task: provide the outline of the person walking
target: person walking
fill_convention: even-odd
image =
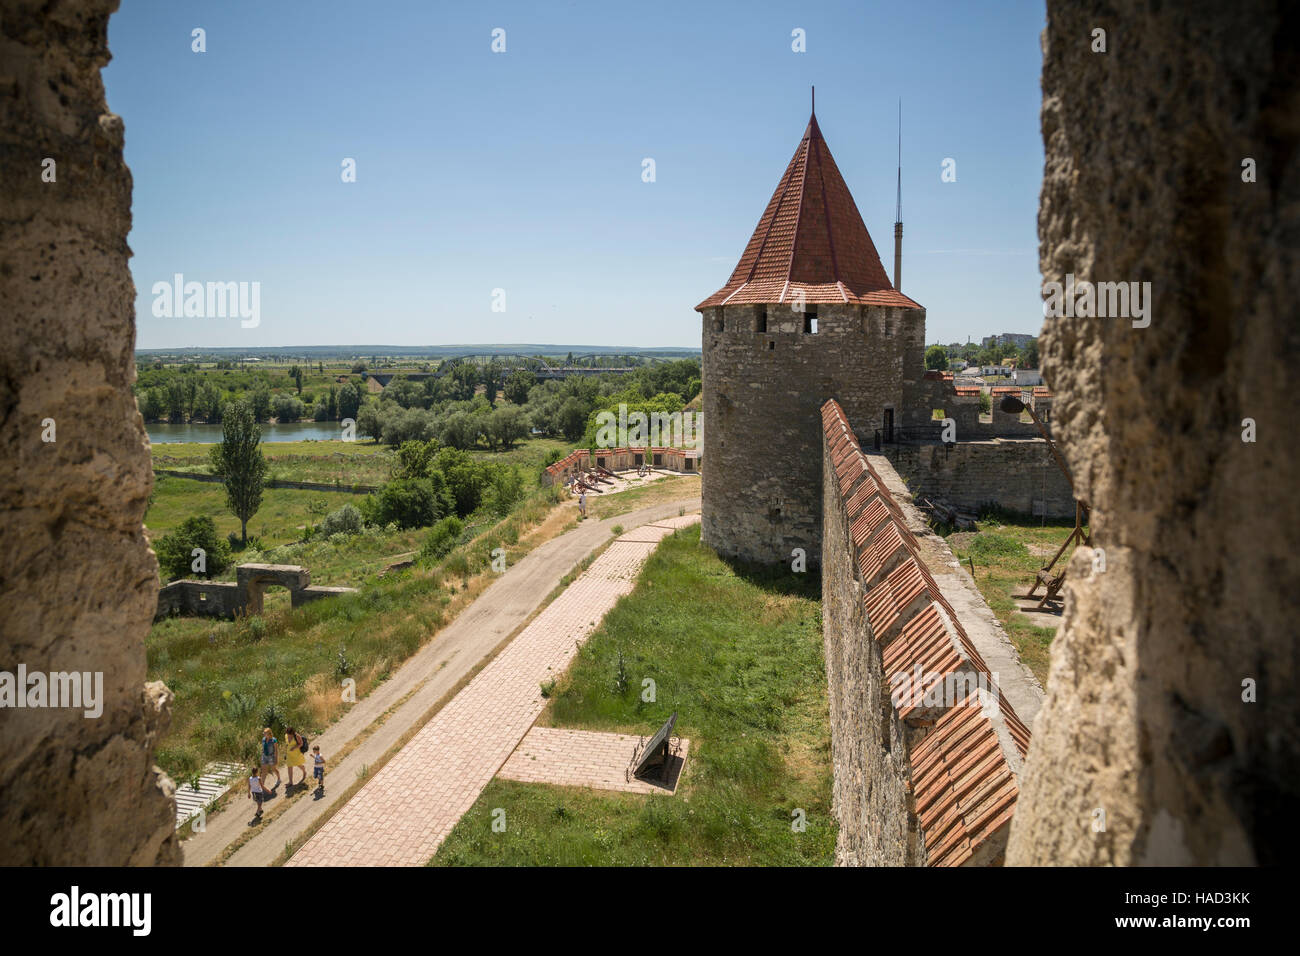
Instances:
[[[254,767],[251,774],[248,779],[249,798],[254,800],[256,807],[255,820],[260,820],[263,813],[263,801],[265,796],[265,792],[259,774],[259,768]]]
[[[323,787],[325,764],[325,760],[320,751],[319,745],[312,746],[313,762],[313,776],[317,783],[318,789],[323,791]]]
[[[281,784],[281,778],[278,768],[278,743],[270,727],[265,727],[263,733],[263,738],[261,742],[261,762],[259,779],[264,789],[266,776],[270,772],[274,772],[276,777],[276,788]]]
[[[299,783],[305,786],[306,778],[305,755],[303,751],[304,739],[297,733],[293,727],[286,727],[286,740],[287,756],[286,763],[288,771],[288,788],[294,787],[293,771],[295,767],[301,769],[302,777]]]
[[[580,492],[578,504],[579,504],[580,515],[585,518],[587,512],[586,503],[586,498],[585,489]]]

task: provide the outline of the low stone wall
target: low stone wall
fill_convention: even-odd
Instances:
[[[1040,438],[1007,438],[949,443],[902,443],[884,446],[883,450],[906,481],[910,491],[917,497],[932,497],[965,511],[978,512],[981,506],[995,504],[1008,510],[1025,514],[1067,518],[1075,515],[1075,499],[1069,482],[1057,465],[1046,441]]]
[[[918,515],[906,513],[889,487],[898,483],[886,460],[878,457],[879,470],[862,451],[838,403],[832,400],[823,407],[823,618],[834,770],[834,806],[839,826],[837,862],[842,865],[998,865],[1002,863],[1030,734],[1009,697],[1022,710],[1036,712],[1041,693],[977,597],[973,599],[951,569],[941,585],[929,568],[957,564],[939,538],[917,539]]]
[[[355,588],[331,586],[311,586],[309,570],[300,566],[257,564],[250,563],[236,567],[236,582],[217,582],[189,579],[174,581],[160,588],[154,621],[177,614],[230,619],[241,615],[262,613],[264,589],[269,586],[282,586],[289,590],[292,608],[326,597],[356,592]]]

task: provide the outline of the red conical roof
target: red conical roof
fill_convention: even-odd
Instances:
[[[725,304],[781,303],[790,301],[802,289],[806,304],[845,303],[920,308],[916,302],[894,290],[849,190],[823,138],[814,115],[727,285],[696,306],[697,310]]]

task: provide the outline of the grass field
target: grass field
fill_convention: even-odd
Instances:
[[[491,550],[503,546],[511,565],[558,530],[553,515],[558,496],[546,490],[529,496],[510,517],[482,525],[442,561],[381,577],[377,574],[395,550],[416,548],[428,532],[366,533],[340,543],[315,542],[288,549],[239,556],[239,560],[284,560],[308,565],[314,582],[363,586],[362,593],[321,600],[290,611],[286,592],[277,588],[267,592],[264,616],[233,621],[178,617],[155,623],[146,640],[149,680],[164,680],[175,696],[172,722],[158,750],[159,765],[182,782],[209,760],[251,760],[260,728],[270,724],[278,733],[289,723],[314,736],[342,713],[341,679],[355,679],[357,699],[362,698],[487,587],[496,576],[489,569]]]
[[[153,499],[146,513],[145,525],[153,541],[175,529],[190,516],[205,515],[212,517],[221,537],[240,530],[239,520],[227,509],[223,484],[156,475]],[[348,503],[359,505],[362,496],[344,492],[324,492],[269,488],[264,490],[261,507],[249,522],[248,535],[258,537],[265,548],[301,540],[305,525],[318,522],[323,515]]]
[[[698,526],[668,537],[646,564],[632,593],[615,606],[579,653],[569,673],[559,681],[541,724],[647,735],[677,710],[677,733],[692,740],[687,766],[676,795],[656,797],[494,780],[430,862],[439,865],[830,865],[837,833],[831,811],[832,774],[817,579],[785,573],[759,572],[730,565],[699,544]],[[506,810],[507,831],[494,834],[490,824],[495,807]],[[656,681],[656,702],[642,702],[642,680]],[[627,687],[617,687],[619,652],[626,668]],[[797,809],[806,813],[806,830],[799,832],[792,826]]]
[[[972,559],[975,567],[974,577],[983,597],[1000,620],[1023,660],[1043,685],[1047,680],[1050,646],[1056,632],[1052,628],[1035,626],[1019,609],[1012,594],[1024,594],[1033,582],[1035,574],[1049,560],[1069,534],[1074,524],[1049,521],[1045,526],[1040,519],[1001,517],[980,519],[977,531],[949,534],[948,540],[951,550],[968,569]],[[1057,564],[1053,571],[1061,569],[1072,553],[1072,548]]]
[[[261,446],[268,463],[268,478],[283,480],[372,485],[380,483],[388,479],[393,452],[390,447],[361,440],[355,442],[327,441],[266,442]],[[214,445],[203,443],[152,444],[153,468],[206,473],[211,473],[209,454]]]

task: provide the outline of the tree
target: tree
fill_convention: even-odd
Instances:
[[[513,373],[506,382],[504,390],[504,397],[510,402],[521,406],[527,403],[529,390],[537,383],[536,375],[532,371],[525,369],[520,369]]]
[[[292,395],[285,393],[277,393],[272,400],[272,411],[278,422],[282,423],[298,421],[303,417],[304,407],[302,401]]]
[[[243,400],[227,404],[223,412],[223,441],[211,450],[212,472],[225,483],[228,509],[241,521],[241,543],[247,546],[247,523],[260,507],[267,464],[260,447],[261,429],[249,404]]]
[[[587,421],[587,412],[583,402],[575,397],[568,397],[560,407],[558,414],[558,426],[568,441],[577,441],[584,433]]]
[[[338,412],[340,420],[350,418],[355,419],[362,400],[361,388],[354,383],[348,382],[339,390],[338,399]]]
[[[171,423],[184,423],[186,416],[186,409],[188,397],[185,383],[178,377],[174,377],[168,382],[166,390],[167,404],[169,411],[169,419]]]
[[[378,406],[373,403],[368,403],[359,410],[357,417],[357,430],[361,434],[377,441],[382,437],[382,429],[383,425]]]
[[[523,408],[513,405],[504,405],[494,410],[486,421],[486,433],[491,444],[502,450],[510,448],[515,442],[528,434],[529,424],[527,415]]]
[[[271,393],[268,385],[263,382],[258,384],[251,392],[251,411],[256,422],[266,422],[271,416]]]
[[[218,538],[214,520],[208,515],[190,517],[184,521],[178,529],[162,537],[154,545],[161,571],[168,580],[201,575],[207,577],[220,574],[228,566],[230,558],[229,544]],[[194,562],[199,559],[192,552],[197,548],[203,551],[203,571],[194,571]]]
[[[948,369],[948,358],[945,350],[941,345],[935,344],[926,349],[924,357],[924,362],[926,370],[936,370],[943,371]]]
[[[216,423],[220,421],[222,398],[221,390],[209,380],[201,386],[196,403],[196,412],[207,423]]]
[[[369,523],[383,527],[392,523],[403,529],[428,526],[453,511],[454,501],[441,474],[435,471],[429,479],[399,479],[386,483],[378,493],[367,497],[362,504]]]
[[[1038,341],[1035,337],[1027,343],[1022,351],[1022,367],[1028,369],[1039,369],[1039,356]]]

